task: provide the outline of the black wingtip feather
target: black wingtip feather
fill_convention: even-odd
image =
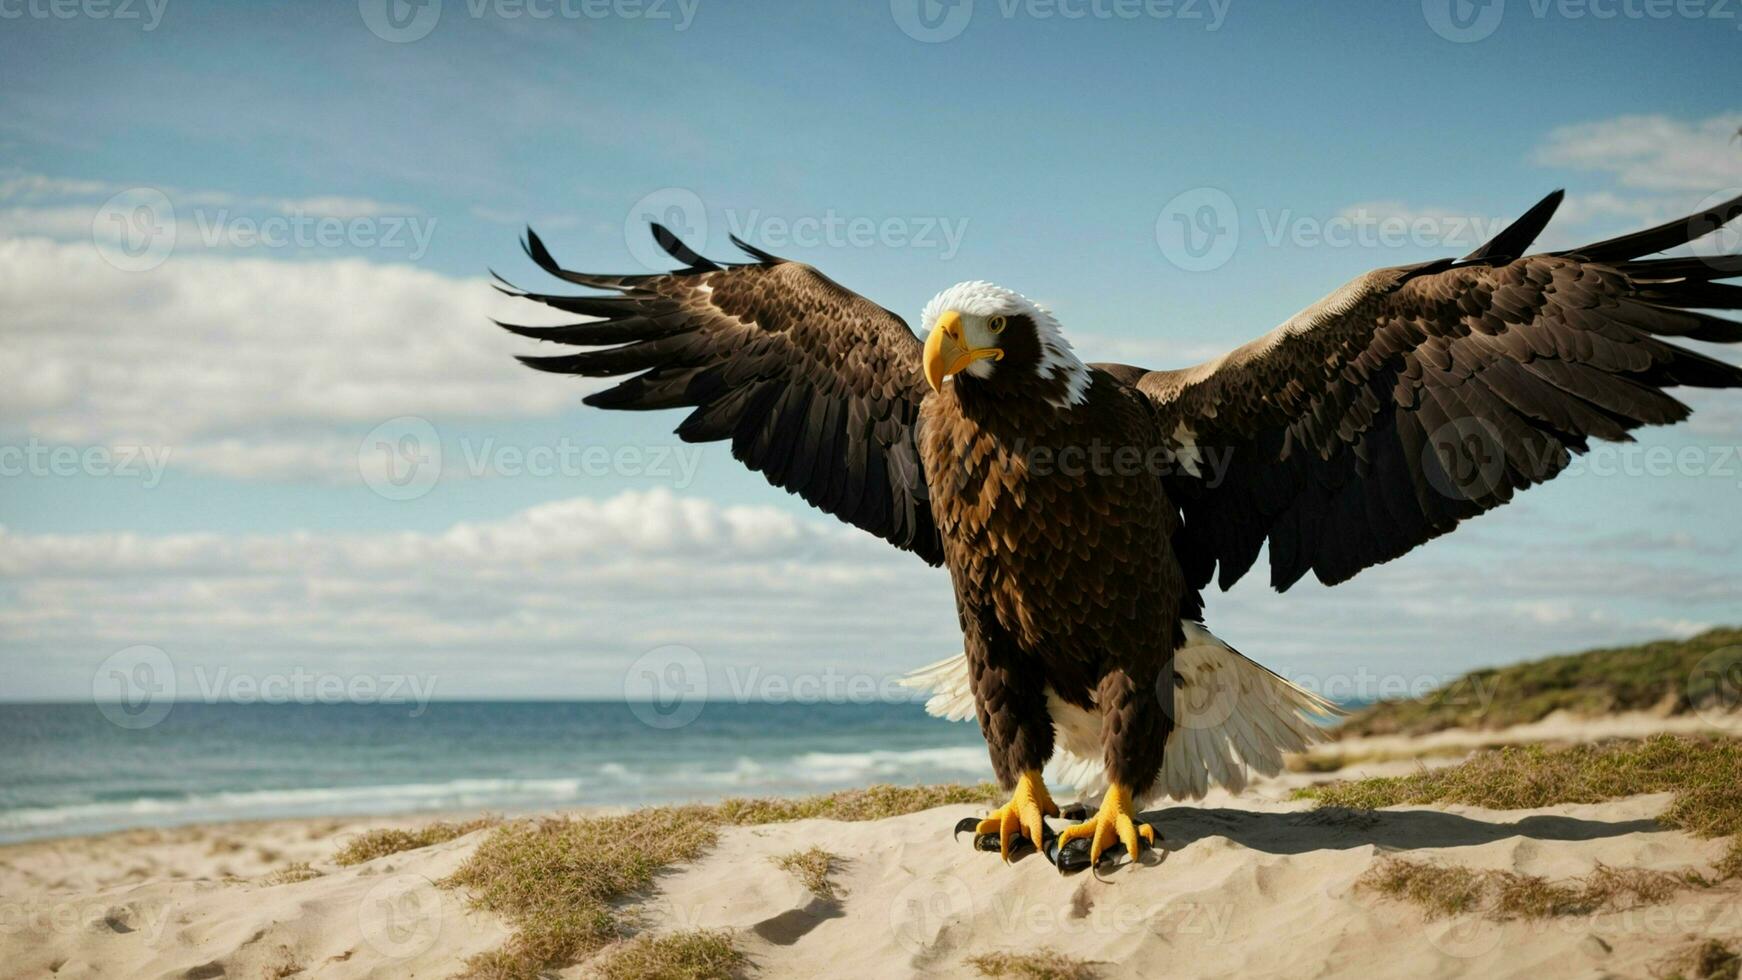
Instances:
[[[775,265],[787,261],[783,258],[772,254],[752,245],[732,234],[729,239],[734,245],[766,266]]]
[[[529,226],[526,230],[522,243],[523,248],[530,259],[547,272],[560,275],[561,269],[536,232]]]
[[[716,264],[702,256],[683,242],[672,232],[662,224],[655,222],[650,224],[656,244],[669,255],[687,266],[687,271],[713,271],[719,268]]]
[[[1509,261],[1525,254],[1530,246],[1540,234],[1564,200],[1565,189],[1555,189],[1489,241],[1467,256],[1465,260],[1487,259],[1501,261]]]
[[[1609,262],[1633,259],[1683,245],[1716,231],[1742,214],[1742,194],[1689,216],[1673,220],[1652,228],[1610,239],[1558,254],[1579,256],[1591,261]]]

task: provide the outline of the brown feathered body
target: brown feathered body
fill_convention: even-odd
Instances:
[[[1053,753],[1054,728],[1045,703],[1048,688],[1070,704],[1104,712],[1103,743],[1110,777],[1146,789],[1160,768],[1167,733],[1172,651],[1179,645],[1183,577],[1170,547],[1179,516],[1155,474],[1154,463],[1168,452],[1158,441],[1154,409],[1140,393],[1096,371],[1081,404],[1060,407],[1019,386],[982,384],[964,376],[922,404],[920,454],[955,593],[978,714],[999,778],[1007,784],[1024,770],[1040,768]]]

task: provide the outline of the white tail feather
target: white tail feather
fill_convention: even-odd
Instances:
[[[1246,787],[1252,773],[1270,777],[1282,771],[1284,753],[1298,752],[1329,737],[1321,719],[1343,714],[1336,706],[1239,654],[1200,625],[1184,623],[1185,642],[1176,652],[1175,726],[1165,749],[1161,774],[1148,798],[1201,799],[1213,783],[1238,794]],[[1055,784],[1075,786],[1086,798],[1099,796],[1107,785],[1102,759],[1100,713],[1064,701],[1048,690],[1048,709],[1055,728],[1055,754],[1046,776]],[[976,714],[965,656],[956,655],[910,673],[902,681],[907,687],[932,693],[925,706],[929,714],[951,720],[969,720]]]

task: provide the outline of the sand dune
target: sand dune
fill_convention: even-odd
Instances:
[[[716,849],[667,875],[641,905],[645,930],[725,927],[737,932],[758,976],[773,977],[970,976],[965,958],[986,952],[1051,949],[1098,962],[1103,976],[1494,976],[1499,977],[1652,976],[1692,937],[1742,938],[1742,902],[1734,885],[1684,891],[1665,903],[1609,914],[1499,923],[1468,915],[1436,920],[1355,883],[1385,853],[1563,878],[1588,873],[1600,864],[1674,871],[1711,865],[1725,845],[1657,826],[1668,795],[1510,812],[1465,807],[1318,812],[1286,799],[1289,788],[1316,777],[1292,773],[1233,798],[1217,792],[1201,804],[1155,811],[1166,845],[1143,866],[1065,877],[1031,854],[1007,866],[948,832],[976,808],[962,805],[860,824],[816,820],[723,829]],[[416,824],[400,821],[290,821],[129,833],[0,848],[5,919],[0,920],[0,975],[28,977],[440,977],[455,974],[467,956],[500,945],[509,929],[493,915],[469,909],[462,893],[437,887],[489,831],[346,868],[331,859],[346,837],[372,826]],[[818,899],[770,858],[817,844],[844,857],[836,900]],[[299,882],[273,873],[304,861],[319,875]],[[587,976],[585,963],[561,975]]]

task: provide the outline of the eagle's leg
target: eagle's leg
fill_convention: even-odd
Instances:
[[[966,617],[964,639],[979,721],[999,784],[1012,792],[1009,801],[976,825],[976,835],[998,833],[1000,854],[1009,861],[1013,841],[1020,835],[1031,841],[1036,851],[1042,853],[1051,834],[1043,818],[1060,813],[1045,785],[1040,771],[1053,752],[1053,727],[1046,705],[1044,677],[990,616],[982,623]]]
[[[1089,866],[1097,864],[1107,848],[1120,843],[1135,862],[1144,844],[1154,846],[1157,834],[1152,826],[1138,820],[1133,797],[1150,789],[1160,773],[1163,748],[1172,727],[1172,718],[1161,706],[1172,703],[1172,659],[1152,668],[1112,669],[1103,679],[1097,691],[1097,701],[1103,708],[1103,743],[1109,787],[1097,812],[1086,821],[1066,828],[1058,838],[1058,861],[1063,868],[1067,860],[1066,846],[1076,840],[1088,839]]]

